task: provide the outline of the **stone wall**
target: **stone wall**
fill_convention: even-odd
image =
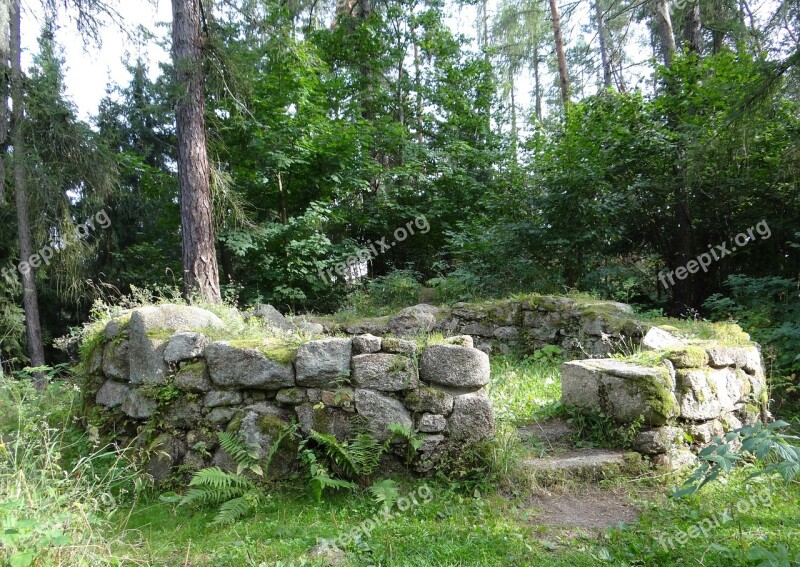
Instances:
[[[254,340],[213,340],[225,334],[223,322],[212,313],[193,307],[165,305],[140,308],[122,314],[106,325],[88,357],[87,370],[91,379],[90,394],[108,428],[116,429],[123,440],[138,438],[140,444],[159,440],[160,453],[150,462],[151,473],[160,480],[181,465],[188,471],[211,465],[233,468],[232,460],[218,444],[216,431],[237,431],[264,456],[288,424],[295,421],[306,435],[312,429],[344,440],[359,427],[367,427],[378,440],[389,439],[388,425],[397,424],[420,431],[423,444],[413,464],[419,472],[429,471],[447,448],[492,437],[494,428],[494,415],[484,387],[490,382],[489,356],[474,348],[470,336],[455,337],[419,350],[417,342],[365,334],[349,338],[329,337],[305,342],[288,328],[274,330],[274,335]],[[279,475],[292,470],[295,452],[287,445],[272,462],[272,471]],[[391,439],[398,456],[407,454],[401,440]]]
[[[676,466],[692,460],[692,449],[696,450],[727,431],[768,419],[767,408],[767,390],[761,355],[757,346],[743,341],[737,345],[726,345],[720,342],[681,339],[663,328],[653,327],[642,340],[643,352],[626,360],[607,358],[567,362],[562,367],[562,404],[594,412],[604,412],[623,426],[643,420],[643,427],[634,441],[634,449],[642,453],[654,455],[656,461],[669,466]]]
[[[380,335],[408,336],[437,330],[447,336],[462,335],[472,336],[477,348],[491,354],[511,351],[530,352],[548,345],[558,346],[575,359],[602,356],[614,351],[621,342],[638,343],[649,326],[636,319],[630,306],[614,302],[554,296],[531,296],[526,299],[497,301],[477,304],[458,303],[449,308],[440,308],[424,304],[406,308],[396,316],[368,319],[339,323],[329,317],[314,319],[328,331],[344,333],[353,336],[365,333]]]

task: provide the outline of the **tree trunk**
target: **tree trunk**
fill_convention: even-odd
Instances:
[[[32,367],[44,366],[45,362],[34,268],[28,263],[33,254],[28,201],[25,140],[22,128],[24,117],[24,94],[21,61],[21,23],[20,0],[13,0],[10,19],[11,43],[11,94],[13,102],[12,123],[14,183],[21,265],[28,268],[21,270],[28,353]],[[44,376],[39,372],[35,379],[35,384],[38,389],[44,388],[46,384]]]
[[[569,86],[565,54],[562,34],[561,29],[560,15],[556,0],[549,0],[556,51],[558,63],[559,77],[560,86],[564,108],[566,110],[569,104]]]
[[[595,12],[602,66],[603,76],[603,84],[605,89],[611,88],[612,82],[612,76],[611,65],[606,48],[605,27],[602,9],[599,0],[595,0]]]
[[[11,0],[0,0],[0,128],[0,207],[6,206],[6,164],[8,137],[8,94],[11,50],[10,39]]]
[[[210,170],[206,145],[204,75],[202,65],[202,0],[173,0],[173,57],[179,94],[176,111],[182,242],[182,255],[184,275],[184,294],[188,297],[196,294],[208,301],[219,302],[221,298],[215,242],[210,184]]]
[[[685,26],[684,35],[690,51],[698,54],[702,54],[702,44],[701,13],[699,1],[695,1],[695,3],[686,11],[684,20]]]
[[[542,102],[539,69],[539,63],[538,43],[535,43],[533,47],[533,63],[534,79],[535,101],[535,111],[537,119],[540,123],[542,120]]]
[[[669,0],[654,0],[654,19],[655,25],[659,38],[661,54],[665,65],[670,68],[672,59],[676,50],[676,46],[669,8]]]

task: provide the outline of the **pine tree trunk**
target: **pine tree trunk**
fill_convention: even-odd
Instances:
[[[11,43],[11,94],[13,103],[12,122],[13,161],[14,183],[20,253],[20,262],[29,269],[20,270],[23,289],[23,301],[27,338],[27,345],[31,366],[36,367],[45,365],[35,274],[35,269],[27,263],[33,255],[33,251],[28,204],[29,197],[27,188],[26,151],[24,136],[22,129],[24,118],[23,104],[24,96],[21,62],[21,23],[20,0],[13,0],[10,19]],[[46,384],[44,376],[40,372],[35,379],[35,384],[38,389],[44,388]]]
[[[6,206],[6,164],[8,137],[8,93],[9,84],[7,79],[10,74],[10,59],[11,55],[10,34],[11,0],[0,0],[0,207]]]
[[[674,37],[674,33],[669,10],[669,0],[654,0],[654,20],[656,29],[659,37],[660,49],[664,64],[668,67],[671,65],[672,59],[677,48]]]
[[[215,242],[210,185],[210,170],[206,145],[204,76],[202,58],[202,13],[201,0],[173,0],[173,56],[179,95],[176,111],[182,242],[182,253],[184,276],[184,293],[187,297],[195,295],[212,302],[219,302],[221,298]]]
[[[595,0],[595,15],[599,41],[599,45],[601,57],[603,76],[603,84],[605,89],[611,88],[612,82],[611,64],[609,60],[606,48],[605,26],[604,22],[602,9],[599,0]]]
[[[569,86],[566,62],[562,33],[561,28],[560,15],[556,0],[549,0],[556,51],[558,63],[560,90],[561,88],[562,100],[565,112],[569,104]]]
[[[686,12],[684,21],[685,25],[684,34],[687,43],[691,52],[699,54],[702,52],[702,43],[701,14],[700,5],[697,0]]]

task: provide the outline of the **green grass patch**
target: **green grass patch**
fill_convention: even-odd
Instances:
[[[535,356],[521,357],[510,355],[494,356],[491,361],[492,378],[488,390],[498,421],[521,425],[549,417],[549,413],[554,412],[560,402],[561,394],[560,359],[556,356],[535,358]]]

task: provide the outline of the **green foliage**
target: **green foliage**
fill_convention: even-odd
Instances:
[[[218,467],[209,467],[194,473],[189,484],[189,490],[179,498],[170,493],[161,497],[167,501],[178,502],[178,506],[196,506],[200,507],[219,506],[212,525],[231,525],[251,513],[257,507],[265,502],[267,498],[262,488],[244,473],[263,477],[270,460],[285,436],[281,435],[276,439],[271,448],[264,469],[259,463],[259,456],[255,449],[248,448],[238,433],[218,432],[219,444],[238,465],[235,473],[222,470]]]
[[[582,408],[565,407],[563,410],[567,417],[567,423],[574,429],[573,440],[577,446],[593,447],[630,448],[636,436],[644,423],[643,415],[632,422],[627,424],[621,425],[610,416],[601,412],[590,412]]]
[[[382,508],[391,509],[397,501],[400,496],[397,482],[391,479],[383,479],[373,483],[368,489],[375,503],[381,506]]]
[[[400,439],[404,440],[406,447],[406,464],[410,465],[417,453],[424,443],[424,435],[408,426],[406,426],[396,423],[391,423],[387,428],[390,433]]]
[[[133,549],[127,541],[115,538],[110,520],[112,515],[122,503],[143,491],[144,485],[129,455],[113,446],[107,445],[76,421],[81,404],[78,392],[70,382],[53,382],[42,392],[35,391],[29,381],[6,380],[0,389],[0,563],[20,566],[61,564],[82,565],[113,565],[126,560]]]
[[[692,474],[685,482],[683,488],[674,493],[674,497],[682,497],[696,492],[723,474],[728,475],[738,463],[747,458],[752,458],[763,465],[750,478],[765,475],[779,475],[787,483],[796,479],[800,474],[800,446],[792,443],[800,440],[798,436],[780,433],[779,430],[789,427],[788,422],[776,421],[765,426],[758,424],[743,427],[730,432],[723,437],[714,437],[711,444],[699,452],[698,456],[701,462]]]

